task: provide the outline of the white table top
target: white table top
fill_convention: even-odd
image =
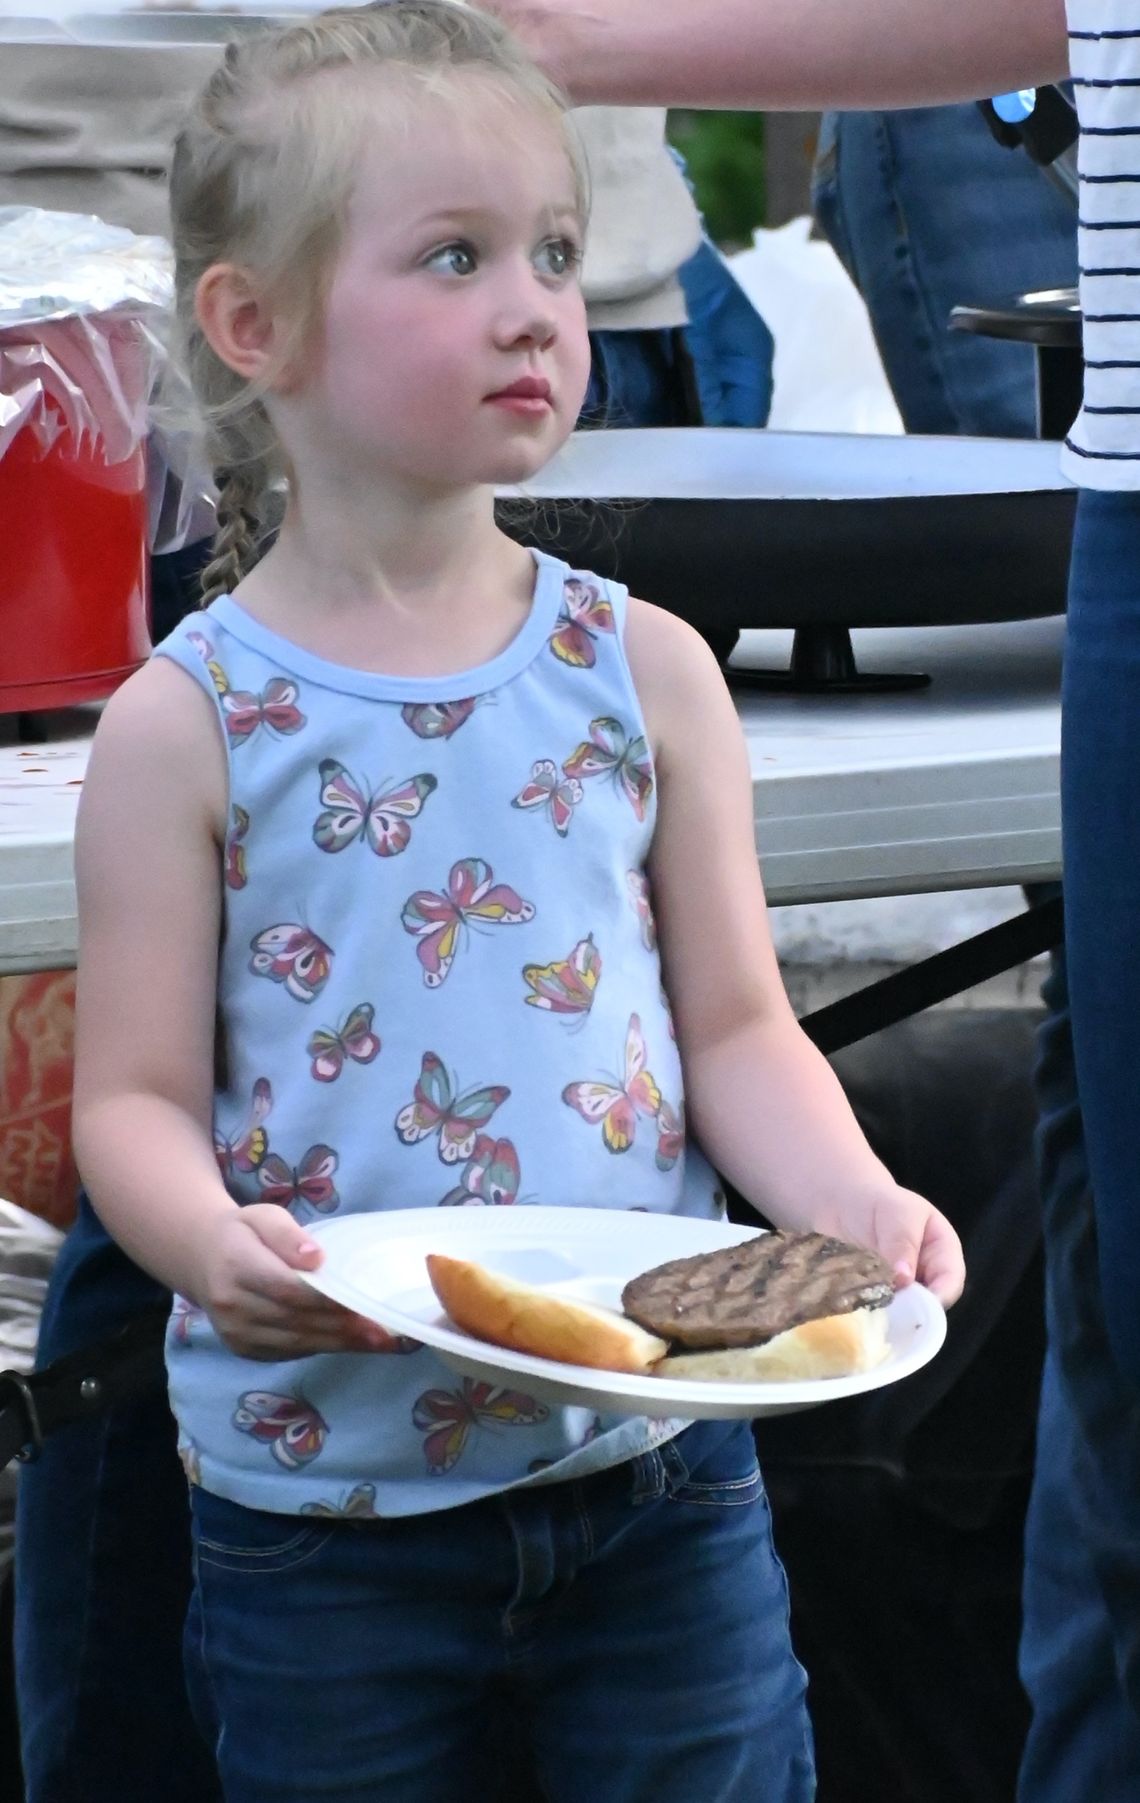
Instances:
[[[769,897],[774,904],[990,886],[1056,877],[1060,866],[1058,779],[1060,619],[1009,625],[854,633],[856,660],[867,669],[925,669],[935,678],[925,691],[877,696],[792,697],[753,693],[739,698],[753,775],[757,834]],[[0,973],[70,966],[77,950],[72,848],[75,812],[97,709],[48,716],[49,744],[18,746],[12,721],[0,716]],[[755,631],[744,636],[738,662],[786,666],[791,634]]]

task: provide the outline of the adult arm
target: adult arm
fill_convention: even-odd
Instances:
[[[758,109],[877,108],[928,105],[972,99],[1063,78],[1069,68],[1064,0],[704,0],[696,7],[691,0],[482,0],[504,19],[576,102]]]

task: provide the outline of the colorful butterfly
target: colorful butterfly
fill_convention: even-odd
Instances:
[[[357,1485],[348,1493],[343,1505],[322,1501],[311,1501],[301,1504],[300,1514],[328,1519],[362,1520],[360,1519],[378,1519],[375,1503],[376,1490],[374,1485],[363,1483]]]
[[[496,1110],[509,1097],[510,1089],[502,1085],[478,1087],[459,1096],[439,1057],[432,1051],[422,1056],[421,1072],[415,1084],[413,1101],[401,1109],[395,1119],[395,1128],[402,1144],[413,1145],[435,1133],[439,1133],[438,1155],[443,1163],[452,1164],[471,1159],[479,1135]]]
[[[235,746],[246,743],[263,726],[277,736],[293,735],[305,725],[305,718],[296,705],[300,687],[295,681],[282,677],[272,677],[260,695],[251,692],[231,690],[228,686],[219,694],[228,737]]]
[[[563,601],[556,625],[549,642],[551,649],[560,660],[574,667],[592,667],[596,660],[594,641],[599,632],[614,633],[615,627],[612,605],[593,584],[571,577],[564,584]]]
[[[634,1142],[638,1115],[656,1117],[661,1105],[661,1093],[655,1080],[646,1068],[646,1050],[638,1015],[630,1016],[625,1049],[625,1075],[623,1084],[599,1081],[573,1082],[562,1091],[562,1099],[590,1123],[602,1122],[603,1140],[608,1150],[614,1153],[625,1152]]]
[[[250,826],[250,814],[243,808],[235,804],[232,808],[233,825],[226,839],[225,854],[225,882],[228,887],[236,890],[244,887],[247,881],[246,852],[243,842]]]
[[[582,741],[563,765],[566,775],[585,779],[608,774],[629,800],[639,821],[645,820],[648,802],[653,790],[653,778],[646,740],[640,734],[631,740],[622,724],[614,717],[600,717],[589,722],[589,741]]]
[[[508,1139],[495,1140],[486,1135],[479,1135],[460,1179],[459,1185],[442,1198],[440,1206],[493,1205],[509,1205],[515,1202],[520,1184],[520,1170],[517,1150]]]
[[[685,1141],[684,1110],[683,1105],[675,1112],[668,1103],[662,1102],[657,1118],[658,1140],[656,1151],[656,1166],[665,1173],[673,1168],[684,1148]]]
[[[300,1396],[253,1390],[240,1396],[231,1424],[239,1431],[270,1447],[273,1457],[289,1470],[299,1469],[316,1458],[325,1444],[328,1428],[320,1414]]]
[[[656,925],[651,905],[649,883],[644,871],[630,870],[625,874],[629,898],[640,924],[642,942],[647,950],[653,950],[656,944]]]
[[[317,1081],[332,1082],[340,1075],[346,1058],[365,1065],[373,1062],[381,1048],[380,1038],[372,1030],[374,1009],[371,1003],[362,1003],[354,1007],[336,1030],[320,1028],[311,1035],[307,1045],[307,1053],[312,1060],[311,1074]]]
[[[259,1078],[253,1086],[249,1117],[238,1136],[232,1139],[225,1137],[215,1126],[214,1133],[215,1154],[224,1179],[228,1181],[238,1174],[249,1174],[256,1170],[265,1159],[268,1148],[267,1134],[262,1124],[272,1108],[272,1091],[267,1079]]]
[[[312,837],[321,850],[335,854],[359,839],[364,840],[378,857],[398,856],[408,844],[411,833],[410,821],[418,816],[427,797],[437,788],[437,779],[431,774],[416,774],[391,790],[365,795],[342,764],[334,759],[322,759],[319,765],[322,810],[312,828]]]
[[[278,923],[262,931],[250,941],[253,954],[249,967],[252,972],[284,985],[288,993],[301,1002],[308,1003],[324,988],[330,974],[333,955],[333,949],[303,924],[295,923]]]
[[[291,1167],[277,1154],[269,1153],[257,1172],[261,1201],[288,1207],[301,1202],[321,1214],[330,1213],[338,1207],[340,1199],[333,1181],[339,1162],[337,1153],[325,1144],[315,1144],[306,1151],[298,1167]]]
[[[533,1426],[547,1419],[548,1408],[527,1395],[464,1377],[461,1391],[429,1390],[416,1399],[412,1416],[414,1426],[426,1435],[424,1450],[429,1472],[433,1476],[443,1475],[453,1468],[463,1453],[472,1429],[482,1426]]]
[[[549,1012],[584,1017],[591,1009],[602,968],[601,957],[594,944],[591,934],[578,942],[567,957],[544,966],[534,964],[523,967],[523,979],[533,992],[524,998],[527,1004]]]
[[[460,927],[468,922],[478,925],[507,925],[530,921],[535,915],[534,905],[505,884],[494,884],[492,867],[480,858],[466,858],[453,865],[449,875],[447,893],[416,891],[404,905],[401,917],[405,930],[417,938],[416,954],[424,970],[425,986],[438,988],[446,978],[455,955]]]
[[[448,739],[463,725],[477,706],[477,698],[467,698],[456,701],[404,705],[401,710],[401,718],[417,736],[423,739]]]
[[[566,836],[572,817],[573,810],[582,800],[583,792],[581,784],[576,778],[560,775],[554,760],[541,758],[533,764],[531,777],[510,805],[520,809],[548,807],[552,824],[561,837]]]
[[[174,1295],[170,1329],[173,1339],[185,1347],[190,1344],[190,1331],[195,1322],[204,1318],[205,1311],[182,1296]]]
[[[204,661],[213,683],[216,692],[220,697],[229,691],[229,682],[224,670],[215,657],[213,645],[200,632],[192,631],[187,634],[188,641],[192,644]]]

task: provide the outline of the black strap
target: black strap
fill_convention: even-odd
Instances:
[[[150,1310],[112,1336],[33,1373],[0,1372],[0,1470],[14,1458],[34,1458],[47,1435],[57,1428],[95,1417],[111,1405],[165,1383],[163,1347],[168,1310]],[[1061,897],[1053,897],[1002,923],[802,1018],[801,1026],[824,1053],[834,1052],[1055,947],[1062,941],[1063,922]]]

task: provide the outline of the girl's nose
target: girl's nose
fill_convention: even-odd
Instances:
[[[501,348],[510,349],[520,345],[546,349],[557,337],[557,322],[550,295],[528,265],[525,272],[504,284],[494,324],[495,343]]]

